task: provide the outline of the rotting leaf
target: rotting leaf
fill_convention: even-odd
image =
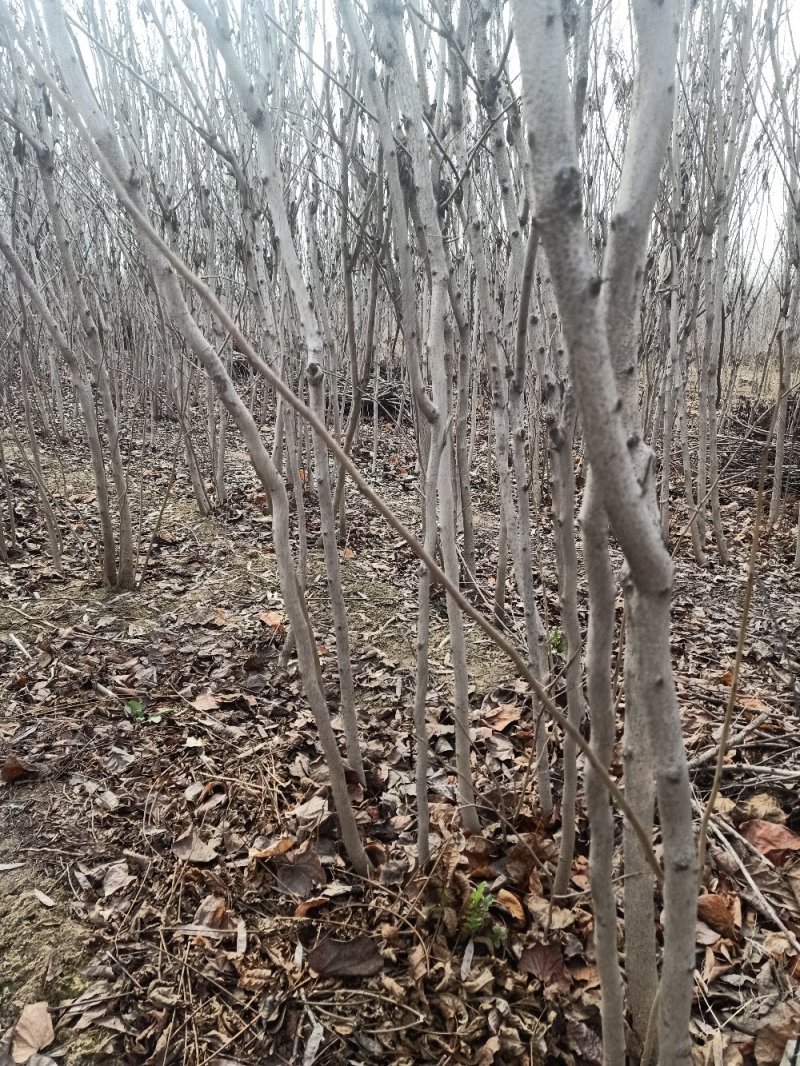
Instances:
[[[349,941],[340,941],[330,938],[323,941],[308,954],[308,963],[311,970],[321,977],[339,976],[346,977],[365,977],[374,976],[383,970],[383,960],[375,941],[363,935]]]
[[[18,1064],[25,1063],[30,1059],[32,1055],[51,1044],[54,1038],[54,1031],[48,1008],[47,1001],[38,1001],[27,1005],[23,1008],[13,1034],[11,1053],[13,1062]]]

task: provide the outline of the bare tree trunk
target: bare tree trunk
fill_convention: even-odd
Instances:
[[[583,228],[580,179],[567,74],[564,35],[560,11],[551,0],[515,0],[512,6],[523,81],[523,100],[530,139],[537,214],[560,313],[581,415],[587,454],[601,499],[630,570],[628,652],[637,682],[635,691],[626,691],[626,701],[638,701],[647,728],[643,740],[652,754],[651,773],[656,783],[664,845],[664,951],[658,1017],[659,1053],[662,1066],[690,1063],[689,1019],[694,961],[694,928],[685,918],[696,906],[695,862],[689,778],[670,658],[670,599],[673,572],[655,518],[646,475],[651,462],[638,431],[635,324],[647,237],[670,127],[679,18],[672,2],[657,7],[639,0],[633,4],[639,55],[637,81],[618,197],[601,281],[594,266]],[[628,939],[628,956],[640,946]]]
[[[141,234],[142,244],[171,321],[215,383],[221,398],[242,434],[255,470],[273,501],[273,538],[285,607],[297,641],[299,664],[306,694],[314,716],[327,766],[344,845],[355,870],[363,876],[368,875],[370,864],[361,841],[348,793],[344,769],[325,698],[314,634],[298,584],[289,532],[289,511],[286,490],[261,440],[257,425],[237,394],[221,361],[189,312],[172,266],[153,240],[135,169],[125,157],[112,128],[98,106],[74,49],[59,0],[45,0],[43,7],[50,42],[65,82],[96,145],[108,165],[107,178],[132,206],[131,216]],[[56,84],[50,82],[50,91],[60,99]],[[70,106],[62,97],[62,106]]]

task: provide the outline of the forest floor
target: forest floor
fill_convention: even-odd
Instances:
[[[64,580],[53,572],[30,479],[10,455],[21,549],[0,573],[0,1035],[0,1062],[222,1066],[269,1063],[461,1064],[600,1063],[598,993],[588,892],[586,817],[581,806],[570,896],[550,905],[548,885],[558,847],[560,823],[543,824],[524,790],[534,734],[529,693],[497,650],[467,623],[477,789],[484,814],[484,834],[465,839],[456,820],[446,606],[434,593],[429,714],[434,764],[430,784],[436,862],[424,876],[415,869],[414,766],[410,718],[415,676],[416,563],[403,543],[351,493],[348,538],[341,551],[368,782],[350,786],[375,873],[369,883],[355,877],[342,857],[322,760],[293,660],[281,671],[277,659],[285,634],[267,511],[243,452],[230,455],[228,506],[208,519],[198,519],[186,482],[179,477],[167,503],[142,589],[134,594],[103,590],[85,546],[94,533],[93,497],[83,441],[42,447],[64,527]],[[711,825],[709,859],[697,923],[696,1063],[778,1065],[788,1039],[800,1032],[800,686],[800,577],[792,570],[793,522],[789,515],[762,545],[730,748]],[[756,449],[723,477],[723,514],[733,562],[721,568],[712,547],[703,571],[690,561],[688,537],[677,548],[673,651],[698,813],[709,793],[739,628],[755,500]],[[410,521],[418,510],[411,438],[384,432],[375,482],[380,492]],[[336,668],[315,506],[308,501],[309,598],[330,697],[335,705]],[[172,448],[130,454],[131,490],[147,545],[169,480]],[[481,560],[478,577],[489,598],[497,560],[497,509],[484,469],[473,478]],[[548,517],[538,527],[541,602],[555,619],[558,601]],[[559,632],[551,620],[554,673],[564,666]],[[558,741],[551,743],[555,787],[559,791]],[[686,514],[675,499],[674,534],[682,529]]]

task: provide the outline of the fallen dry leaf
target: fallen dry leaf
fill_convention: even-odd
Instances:
[[[0,779],[7,784],[23,781],[33,780],[39,776],[41,768],[35,764],[22,760],[15,756],[9,757],[0,769]]]
[[[103,896],[107,898],[125,887],[135,879],[130,873],[126,862],[123,861],[110,865],[106,871],[103,882]]]
[[[506,889],[500,889],[495,896],[495,901],[497,906],[508,913],[517,924],[524,925],[526,920],[526,914],[522,903],[518,896]]]
[[[311,970],[321,977],[335,976],[364,977],[376,975],[383,969],[383,960],[375,941],[364,935],[349,941],[340,941],[329,938],[323,941],[308,954],[308,963]]]
[[[754,1055],[757,1066],[778,1066],[781,1062],[788,1042],[797,1036],[800,1031],[800,1001],[786,1001],[777,1004],[762,1022],[757,1033],[754,1048]]]
[[[787,815],[781,807],[776,797],[768,793],[758,793],[736,804],[736,811],[742,821],[753,820],[764,820],[779,823],[785,823]]]
[[[200,711],[209,711],[218,709],[219,705],[219,701],[212,693],[201,693],[190,705]]]
[[[201,863],[211,862],[217,857],[215,849],[203,841],[195,829],[191,828],[175,840],[172,847],[173,854],[179,859],[186,862]]]
[[[736,897],[728,893],[710,893],[702,895],[698,898],[698,918],[715,932],[727,937],[735,936],[737,924],[737,916],[741,922],[741,910]]]
[[[565,967],[562,946],[557,943],[542,943],[528,946],[523,951],[519,960],[519,968],[521,972],[531,974],[539,979],[546,988],[553,991],[565,993],[569,991],[572,983],[570,974]]]
[[[755,819],[742,823],[739,829],[742,835],[762,854],[777,866],[782,866],[786,861],[790,852],[800,850],[800,836],[780,824],[762,819]]]
[[[521,709],[518,705],[514,704],[501,703],[495,708],[487,712],[485,716],[486,721],[495,731],[502,731],[511,723],[519,720],[521,716]]]
[[[30,1059],[32,1055],[51,1044],[54,1038],[54,1031],[46,1000],[26,1005],[23,1009],[14,1031],[11,1051],[13,1062],[18,1064],[25,1063]]]

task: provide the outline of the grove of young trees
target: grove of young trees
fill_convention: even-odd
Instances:
[[[739,574],[739,644],[727,715],[714,736],[721,769],[733,715],[759,537],[782,543],[785,574],[800,572],[798,363],[800,346],[800,25],[791,0],[422,0],[140,0],[0,0],[0,469],[0,563],[7,566],[25,552],[18,486],[29,485],[56,578],[76,577],[70,540],[81,537],[85,582],[141,597],[159,574],[153,547],[168,497],[189,485],[196,515],[224,520],[231,497],[231,451],[245,451],[263,497],[286,637],[275,671],[294,663],[315,724],[346,870],[370,882],[381,876],[360,796],[370,785],[354,666],[353,603],[341,573],[353,517],[371,511],[406,555],[417,557],[415,655],[414,689],[404,692],[407,736],[414,759],[412,874],[434,870],[444,847],[430,810],[432,612],[446,609],[452,754],[447,760],[458,841],[479,838],[490,822],[520,841],[513,807],[493,809],[481,781],[467,644],[476,629],[507,658],[507,676],[523,686],[531,742],[515,788],[557,846],[540,871],[549,904],[570,908],[576,859],[587,854],[601,1057],[574,1061],[682,1064],[698,1059],[696,901],[707,880],[708,819],[721,778],[699,804],[687,757],[671,620],[676,561],[689,573]],[[50,456],[78,438],[91,476],[93,523],[76,534]],[[413,492],[400,507],[376,475],[387,445],[405,433],[414,444]],[[145,507],[134,445],[158,450],[173,469],[167,490]],[[322,663],[309,560],[318,546],[336,664]],[[749,568],[730,532],[757,506]],[[755,490],[737,505],[724,494],[730,468]],[[543,573],[555,572],[558,603],[548,602]]]

